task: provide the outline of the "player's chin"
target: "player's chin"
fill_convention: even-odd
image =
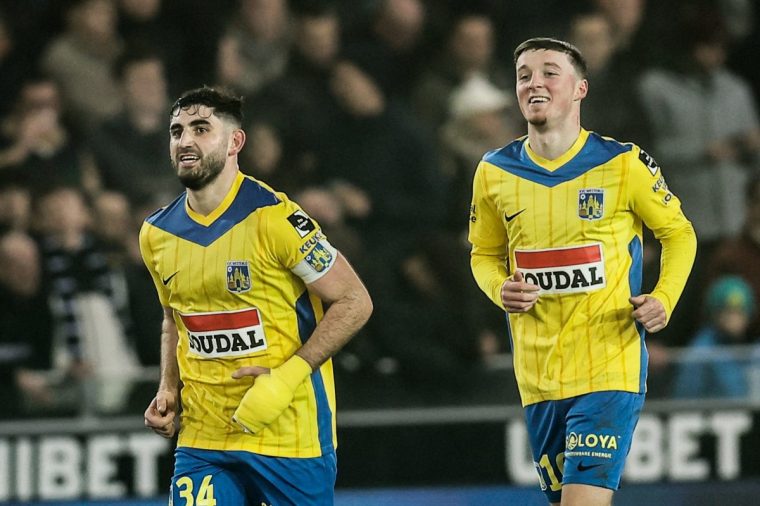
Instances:
[[[547,123],[547,118],[545,114],[528,114],[526,119],[528,123],[534,126],[545,126]]]

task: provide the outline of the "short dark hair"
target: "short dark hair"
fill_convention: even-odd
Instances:
[[[203,87],[190,90],[185,92],[175,101],[170,110],[170,116],[177,116],[180,110],[186,110],[193,107],[205,106],[213,108],[213,114],[233,121],[239,129],[243,123],[243,98],[225,89],[203,86]]]
[[[561,52],[568,55],[573,66],[582,78],[586,78],[587,74],[587,65],[585,59],[579,49],[572,44],[558,39],[544,37],[530,38],[518,45],[514,52],[514,63],[516,64],[519,57],[526,51],[541,50],[549,50]]]

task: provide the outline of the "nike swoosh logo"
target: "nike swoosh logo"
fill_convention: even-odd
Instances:
[[[176,272],[168,277],[168,278],[163,279],[162,281],[165,286],[170,282],[172,278],[178,274],[178,271]]]
[[[587,470],[601,466],[603,464],[597,464],[585,466],[581,461],[577,466],[578,471],[582,472]]]
[[[511,221],[519,215],[526,210],[525,208],[511,215],[507,215],[505,212],[505,218],[507,222],[510,222]]]

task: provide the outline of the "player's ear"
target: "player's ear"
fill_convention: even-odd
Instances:
[[[238,154],[242,149],[244,145],[246,140],[246,136],[243,130],[238,128],[233,131],[230,146],[228,152],[228,156],[233,156]]]
[[[576,90],[574,96],[574,101],[581,100],[585,98],[588,92],[588,81],[585,79],[580,79],[576,87]]]

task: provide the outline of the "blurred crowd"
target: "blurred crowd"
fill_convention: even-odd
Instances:
[[[206,84],[227,86],[246,98],[246,142],[240,169],[286,192],[320,223],[331,241],[352,261],[374,296],[376,317],[336,360],[337,373],[368,381],[394,380],[398,384],[453,384],[465,371],[482,369],[492,357],[508,352],[504,317],[478,290],[470,275],[466,234],[472,174],[482,154],[526,133],[514,97],[513,47],[532,36],[556,36],[576,44],[588,59],[590,92],[582,107],[583,126],[621,141],[638,143],[657,159],[672,190],[680,197],[701,241],[695,272],[667,330],[649,338],[654,373],[670,361],[669,347],[756,343],[760,333],[760,125],[756,103],[759,93],[760,9],[750,0],[647,1],[643,0],[545,0],[540,2],[489,0],[41,0],[30,2],[0,0],[0,369],[4,399],[23,413],[79,411],[82,384],[95,384],[91,408],[104,414],[119,409],[129,397],[129,384],[145,366],[158,364],[161,309],[137,246],[137,230],[146,216],[182,191],[168,160],[168,111],[172,100],[186,89]],[[649,237],[645,251],[645,289],[658,275],[658,243]],[[693,395],[676,376],[668,385],[675,395]],[[715,367],[731,369],[730,360]]]

